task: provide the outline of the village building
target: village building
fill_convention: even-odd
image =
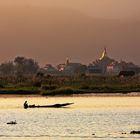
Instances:
[[[65,64],[60,64],[57,66],[58,70],[59,71],[63,74],[67,75],[71,75],[85,73],[87,68],[87,66],[80,63],[74,63],[69,61],[69,59],[67,59]]]
[[[100,58],[91,63],[87,66],[80,63],[70,62],[68,58],[67,57],[66,62],[58,65],[57,66],[56,68],[54,67],[50,64],[46,64],[44,68],[43,69],[43,73],[53,75],[69,75],[69,76],[77,74],[90,74],[107,75],[117,75],[122,71],[132,71],[136,73],[136,74],[140,73],[140,67],[132,63],[128,63],[124,61],[121,61],[119,62],[109,57],[107,51],[105,47]]]
[[[107,64],[106,72],[109,74],[116,75],[120,74],[118,73],[123,70],[122,65],[116,61],[114,62],[113,62],[108,65]]]
[[[58,69],[53,66],[50,64],[46,64],[45,66],[39,69],[38,74],[39,75],[43,76],[42,75],[44,76],[53,75],[59,75],[59,73]]]
[[[45,74],[56,75],[58,73],[57,69],[50,64],[46,64],[44,68],[43,67],[44,71]]]

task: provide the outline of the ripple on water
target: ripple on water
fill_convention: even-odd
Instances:
[[[88,98],[85,97],[81,98],[55,98],[49,99],[48,104],[56,103],[57,99],[61,102],[76,102],[76,104],[67,109],[32,109],[24,110],[21,103],[23,103],[25,99],[18,98],[14,99],[13,98],[5,100],[1,98],[0,101],[0,105],[4,106],[4,104],[8,107],[0,110],[0,139],[5,140],[14,139],[24,139],[30,140],[34,139],[41,140],[47,139],[50,140],[54,140],[58,139],[63,140],[87,140],[96,139],[113,140],[120,139],[125,140],[140,139],[140,135],[129,135],[130,131],[135,130],[140,130],[140,106],[139,97],[135,98],[121,98],[113,99],[116,97],[110,98],[93,98],[95,97]],[[46,100],[43,98],[33,98],[29,100],[32,103],[45,104]],[[15,120],[17,121],[17,125],[9,125],[5,124],[9,121],[13,121]],[[9,107],[12,102],[13,109]],[[114,103],[113,106],[112,99]],[[87,103],[87,105],[83,105]],[[126,133],[128,134],[121,134]]]

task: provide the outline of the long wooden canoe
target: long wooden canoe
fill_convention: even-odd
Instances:
[[[24,106],[24,109],[31,108],[59,108],[67,106],[74,104],[75,103],[62,103],[64,104],[60,104],[46,105],[30,105]]]

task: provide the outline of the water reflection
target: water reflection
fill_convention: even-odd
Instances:
[[[12,139],[16,140],[17,139],[31,140],[33,139],[42,140],[46,139],[51,140],[87,140],[96,139],[100,140],[101,139],[108,140],[121,139],[125,140],[140,139],[140,135],[131,135],[128,133],[132,130],[140,130],[140,97],[59,97],[55,98],[35,97],[19,97],[15,98],[0,98],[0,124],[1,122],[0,129],[0,139],[7,140]],[[59,103],[70,102],[76,103],[68,108],[50,109],[45,108],[39,109],[26,109],[28,110],[23,109],[23,104],[26,99],[29,104],[37,104],[42,105]],[[13,121],[15,120],[17,121],[17,125],[9,125],[5,124],[9,121]]]

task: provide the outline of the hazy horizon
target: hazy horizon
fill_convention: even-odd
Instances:
[[[73,0],[69,1],[61,0],[5,0],[0,2],[0,63],[5,61],[12,60],[17,56],[21,56],[32,57],[42,65],[49,63],[56,64],[65,62],[67,56],[72,61],[87,64],[99,58],[103,50],[104,46],[107,46],[108,54],[111,58],[118,60],[124,60],[128,62],[133,62],[136,64],[140,65],[139,61],[140,57],[139,53],[140,51],[140,42],[139,38],[140,34],[140,0],[131,1],[133,0],[101,0],[103,1],[95,0]]]

